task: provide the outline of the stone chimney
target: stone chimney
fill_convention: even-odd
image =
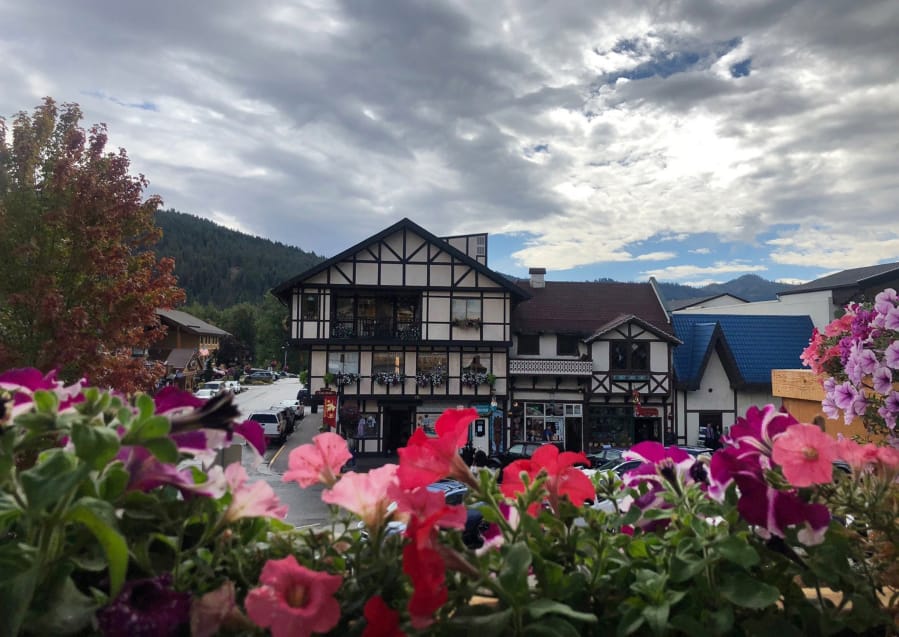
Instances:
[[[530,286],[533,288],[545,288],[545,278],[546,268],[529,268],[530,282]]]

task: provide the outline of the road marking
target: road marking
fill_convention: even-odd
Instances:
[[[269,461],[268,463],[270,467],[272,466],[280,454],[282,453],[286,446],[286,444],[283,444]]]

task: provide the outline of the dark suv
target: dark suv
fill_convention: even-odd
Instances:
[[[563,450],[562,444],[557,442],[522,442],[512,444],[506,452],[491,456],[488,461],[488,466],[492,468],[500,469],[517,460],[530,458],[534,453],[538,449],[544,445],[553,444],[561,451]]]

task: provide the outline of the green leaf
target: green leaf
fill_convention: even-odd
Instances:
[[[628,544],[627,549],[628,555],[634,558],[643,559],[648,558],[649,554],[645,540],[637,538],[633,540]]]
[[[521,633],[524,637],[578,637],[581,633],[570,623],[559,617],[547,617],[539,622],[527,625]]]
[[[591,613],[576,611],[566,604],[551,599],[541,598],[533,601],[529,603],[526,609],[529,615],[536,619],[539,619],[548,614],[560,615],[575,620],[588,623],[593,623],[597,622],[597,617]]]
[[[128,443],[141,443],[150,440],[167,436],[170,432],[171,428],[171,423],[167,418],[160,416],[153,416],[144,420],[140,420],[134,423],[131,430],[125,437]]]
[[[0,544],[0,583],[7,581],[31,569],[36,560],[37,554],[37,548],[26,544],[11,541]]]
[[[503,566],[499,573],[498,580],[507,593],[519,603],[526,601],[529,589],[528,582],[528,573],[531,562],[532,556],[527,544],[520,542],[510,546],[504,560]]]
[[[63,581],[61,586],[56,586],[48,598],[41,598],[40,602],[28,617],[27,626],[30,633],[46,635],[71,635],[77,633],[89,625],[97,608],[97,604],[92,598],[85,595],[79,591],[70,577],[66,577]]]
[[[144,441],[142,445],[150,451],[160,462],[175,463],[179,460],[179,455],[176,444],[169,438],[163,437]]]
[[[32,601],[37,584],[38,578],[37,569],[31,569],[17,575],[0,585],[0,618],[2,618],[0,625],[4,631],[3,635],[13,636],[18,635]]]
[[[0,496],[0,536],[2,536],[2,530],[6,528],[19,517],[23,515],[24,512],[15,500],[10,494],[2,493]]]
[[[693,554],[688,554],[682,557],[674,554],[671,558],[669,566],[670,577],[671,581],[677,583],[687,581],[693,578],[704,569],[705,563],[701,556]]]
[[[120,447],[118,434],[112,429],[102,426],[92,426],[83,422],[73,424],[71,433],[76,455],[95,470],[100,470],[114,458]]]
[[[59,402],[57,397],[54,392],[43,390],[38,390],[33,393],[32,398],[35,407],[38,412],[47,412],[54,413],[58,406]]]
[[[103,548],[109,564],[110,588],[110,596],[113,597],[118,594],[124,582],[128,561],[128,550],[126,540],[115,528],[115,513],[113,507],[106,502],[89,498],[83,498],[78,500],[69,512],[67,519],[72,522],[81,523],[91,531]]]
[[[719,592],[725,599],[738,606],[754,609],[762,609],[775,603],[780,598],[780,593],[777,588],[756,579],[747,574],[739,572],[722,574],[719,584]]]
[[[138,410],[139,418],[143,420],[153,416],[155,409],[155,403],[152,397],[147,394],[139,394],[135,403]]]
[[[514,612],[509,608],[499,611],[494,610],[493,608],[485,607],[482,612],[479,608],[476,612],[483,614],[460,615],[456,613],[449,623],[453,628],[461,628],[465,630],[459,634],[476,635],[480,637],[490,637],[506,635]],[[472,607],[473,610],[479,607]]]
[[[722,558],[746,569],[748,569],[759,563],[760,558],[758,552],[749,544],[747,540],[736,536],[727,536],[714,545],[715,550],[720,554]]]
[[[631,602],[622,614],[616,630],[616,635],[623,637],[634,633],[642,626],[645,620],[642,612],[645,606],[642,602],[635,603],[636,600],[631,600]]]
[[[130,478],[129,472],[125,470],[121,463],[115,463],[107,467],[97,485],[98,495],[103,499],[109,501],[113,501],[117,499],[124,493]]]
[[[648,605],[643,610],[643,616],[647,624],[655,635],[661,635],[666,632],[670,608],[668,603],[657,605]]]
[[[20,480],[30,511],[42,511],[68,495],[75,486],[88,475],[90,469],[88,465],[78,463],[74,457],[61,449],[56,449],[43,453],[37,465],[20,474]]]

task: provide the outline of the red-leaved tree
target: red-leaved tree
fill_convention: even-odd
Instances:
[[[111,387],[127,392],[150,388],[164,370],[132,355],[133,349],[146,349],[165,334],[154,310],[173,307],[184,301],[184,291],[178,287],[172,259],[157,259],[152,248],[162,235],[153,218],[161,201],[156,195],[144,199],[145,177],[129,175],[130,162],[124,150],[108,152],[106,126],[99,123],[86,130],[79,125],[83,115],[76,104],[57,104],[49,97],[30,114],[20,111],[9,126],[0,117],[0,368],[30,366],[45,370],[56,368],[69,381],[85,375],[92,384]]]

